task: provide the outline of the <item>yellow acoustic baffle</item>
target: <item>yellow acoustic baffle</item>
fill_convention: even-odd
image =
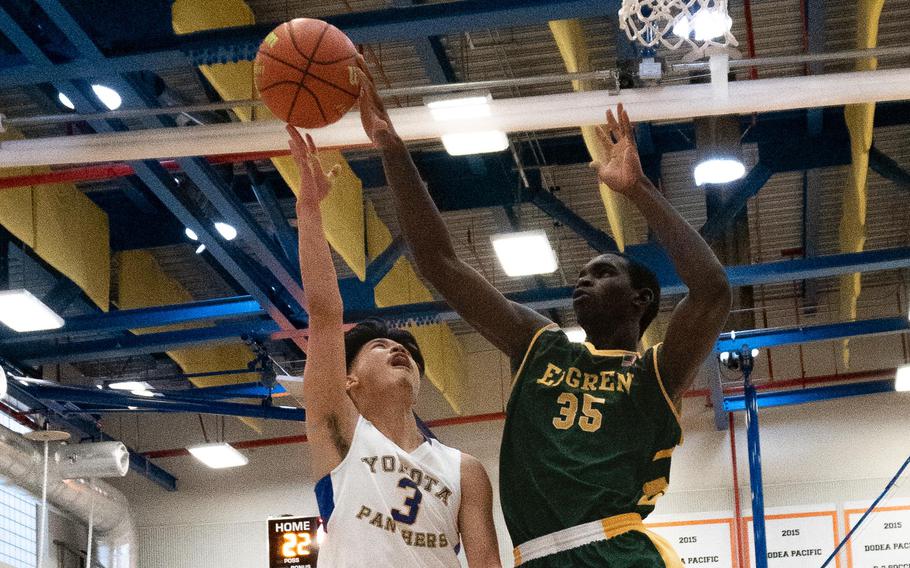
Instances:
[[[549,27],[558,47],[568,73],[593,71],[583,30],[578,20],[549,21]],[[634,207],[625,197],[612,191],[604,184],[599,184],[599,190],[606,212],[611,232],[620,250],[624,250],[631,236],[625,225],[635,212]],[[594,126],[581,126],[583,138],[592,160],[603,162],[609,158],[598,143]],[[576,81],[572,83],[575,91],[592,91],[591,81]]]
[[[558,47],[567,71],[571,73],[593,71],[585,37],[581,24],[578,20],[558,20],[549,22],[549,27]],[[605,184],[599,183],[599,192],[604,205],[610,230],[620,250],[625,250],[626,245],[630,244],[631,234],[626,225],[637,212],[631,202],[625,197],[613,191]],[[610,159],[597,138],[594,126],[581,126],[582,135],[592,161],[603,162]],[[646,348],[655,344],[658,340],[652,325],[642,338],[642,344]],[[588,91],[593,89],[591,81],[574,80],[572,84],[575,91]]]
[[[120,309],[135,309],[193,302],[193,297],[182,285],[164,273],[152,254],[146,251],[126,251],[118,254],[117,282],[118,286],[117,302]],[[242,369],[255,358],[253,352],[244,345],[234,343],[173,350],[166,353],[187,373],[193,373]],[[190,381],[197,387],[218,386],[228,384],[259,381],[259,377],[252,373],[248,375],[232,375],[194,378]],[[142,334],[204,327],[208,324],[184,324],[179,325],[131,330],[137,334]]]
[[[872,144],[875,103],[864,103],[845,106],[845,117],[851,140],[852,167],[845,187],[839,233],[841,253],[862,252],[866,238],[867,179],[870,148]],[[880,14],[885,0],[860,0],[857,4],[857,49],[876,48]],[[861,273],[842,276],[840,280],[840,296],[839,301],[841,317],[848,320],[855,320],[857,316],[857,301],[861,291]],[[857,71],[870,71],[877,69],[877,61],[874,57],[857,61]],[[849,368],[850,355],[848,340],[843,340],[843,364]]]
[[[365,280],[364,221],[362,188],[358,179],[356,183],[350,178],[356,179],[340,152],[327,152],[334,163],[342,164],[343,174],[338,182],[338,190],[333,192],[322,205],[326,238],[359,279]],[[176,33],[181,34],[226,27],[249,25],[255,23],[254,15],[244,0],[177,0],[172,7],[173,26]],[[239,100],[255,98],[256,94],[253,78],[253,62],[238,62],[200,67],[201,71],[224,100]],[[299,192],[299,180],[293,160],[289,157],[278,157],[271,160],[295,195]],[[240,108],[234,110],[242,121],[274,118],[265,107],[256,107],[256,112]]]
[[[460,344],[447,324],[438,323],[430,325],[417,326],[413,325],[408,328],[418,341],[425,359],[427,379],[438,389],[456,412],[460,413],[466,397],[463,378],[464,368],[464,357]],[[390,271],[375,288],[376,305],[382,307],[433,301],[432,294],[421,281],[408,260],[403,257],[398,259]],[[382,253],[393,241],[390,231],[378,216],[372,203],[367,203],[367,252],[371,259]]]
[[[94,304],[104,311],[109,309],[110,279],[109,227],[107,215],[72,184],[51,184],[25,187],[0,191],[0,223],[13,235],[31,249],[43,260],[78,286]],[[0,169],[0,177],[47,173],[47,167]],[[21,139],[22,135],[13,129],[0,134],[0,140]]]

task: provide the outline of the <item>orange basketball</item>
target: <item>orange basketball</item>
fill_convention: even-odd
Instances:
[[[266,37],[260,46],[254,65],[255,84],[263,101],[275,116],[294,126],[306,128],[319,128],[337,121],[354,105],[359,95],[359,88],[353,69],[356,64],[357,51],[349,38],[337,28],[319,19],[299,18],[278,26]]]

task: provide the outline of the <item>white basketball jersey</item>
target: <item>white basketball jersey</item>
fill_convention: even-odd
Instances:
[[[461,452],[430,439],[408,454],[361,416],[358,421],[348,454],[336,468],[317,483],[316,492],[321,515],[326,525],[326,536],[319,549],[318,564],[321,568],[361,568],[370,566],[458,568],[457,548],[459,544],[458,517],[460,506]]]

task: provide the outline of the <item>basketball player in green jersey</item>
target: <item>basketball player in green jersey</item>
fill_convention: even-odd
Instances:
[[[515,564],[537,567],[675,568],[683,564],[670,546],[641,523],[668,486],[671,452],[682,440],[679,416],[682,395],[690,386],[699,367],[711,351],[730,309],[731,292],[723,267],[699,234],[676,212],[643,173],[628,116],[620,104],[617,118],[609,111],[606,124],[597,130],[610,161],[592,164],[600,181],[629,198],[643,215],[690,291],[674,310],[663,342],[641,354],[636,351],[640,338],[658,311],[660,288],[652,271],[619,253],[602,254],[586,264],[577,279],[572,301],[578,320],[589,338],[584,345],[572,343],[551,321],[528,307],[509,301],[482,276],[456,256],[450,236],[401,139],[396,134],[368,77],[362,74],[361,115],[367,134],[381,151],[387,179],[395,195],[399,221],[420,272],[480,334],[511,357],[518,368],[509,401],[500,457],[500,493],[504,515],[515,549]]]

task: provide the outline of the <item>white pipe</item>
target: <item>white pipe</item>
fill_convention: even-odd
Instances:
[[[729,97],[719,99],[714,96],[714,87],[708,83],[627,90],[613,97],[605,91],[596,91],[495,100],[490,104],[493,116],[445,123],[435,122],[425,106],[389,110],[398,132],[405,140],[435,139],[446,133],[498,129],[508,132],[564,128],[601,123],[607,109],[623,102],[633,122],[683,120],[704,116],[752,113],[910,99],[910,68],[733,82],[729,84]],[[281,150],[287,147],[287,135],[280,121],[261,121],[248,123],[238,123],[0,142],[0,167],[124,161]],[[357,114],[353,111],[333,125],[311,131],[315,142],[323,148],[342,148],[368,144]]]
[[[48,501],[86,523],[92,513],[92,504],[94,500],[94,529],[98,532],[96,555],[97,560],[109,568],[135,568],[137,559],[135,532],[126,499],[119,491],[102,481],[87,482],[83,480],[62,480],[53,465],[49,473],[47,492]],[[36,495],[42,495],[41,475],[43,466],[42,453],[40,447],[4,427],[0,427],[0,474],[18,486]]]

